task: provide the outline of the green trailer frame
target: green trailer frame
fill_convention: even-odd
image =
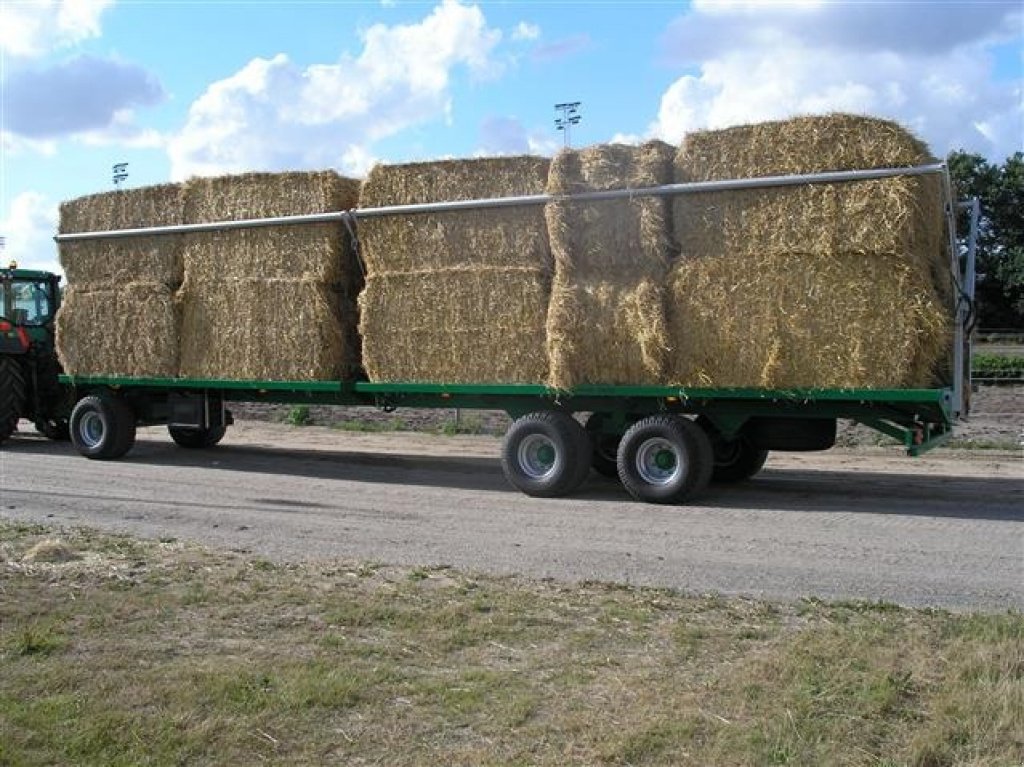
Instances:
[[[226,403],[239,402],[375,407],[388,410],[402,408],[444,408],[500,410],[514,419],[535,411],[553,410],[574,413],[608,412],[625,416],[658,413],[701,415],[711,418],[726,437],[733,437],[749,418],[778,418],[787,417],[853,420],[896,439],[914,457],[946,442],[952,436],[954,420],[952,389],[772,389],[605,386],[582,386],[566,392],[539,385],[510,384],[376,383],[361,381],[251,381],[93,376],[62,376],[62,382],[76,389],[76,399],[89,392],[107,390],[142,401],[158,401],[172,393],[187,393],[205,397],[213,394]],[[140,423],[165,423],[162,418],[142,417]]]

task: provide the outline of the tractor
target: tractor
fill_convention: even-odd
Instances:
[[[55,318],[61,301],[60,276],[48,272],[19,269],[12,263],[9,268],[0,269],[0,444],[17,430],[19,419],[24,418],[33,422],[37,430],[50,439],[63,440],[68,438],[68,413],[71,402],[69,391],[59,380],[61,369],[55,347]]]

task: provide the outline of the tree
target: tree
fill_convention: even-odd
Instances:
[[[979,327],[1024,329],[1024,153],[1016,152],[1001,165],[993,165],[980,155],[957,151],[949,154],[947,161],[957,198],[977,197],[982,205],[978,236],[976,309]]]

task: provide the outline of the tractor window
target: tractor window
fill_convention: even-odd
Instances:
[[[16,281],[11,284],[12,292],[12,320],[18,325],[42,325],[51,319],[53,303],[50,288],[47,282],[41,281],[26,282]]]

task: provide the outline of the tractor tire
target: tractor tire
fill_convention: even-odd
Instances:
[[[622,435],[605,433],[602,428],[607,415],[603,413],[595,412],[590,415],[584,425],[593,446],[592,467],[597,473],[608,478],[618,478],[617,463],[617,452]]]
[[[11,357],[4,356],[0,358],[0,443],[4,442],[16,431],[18,422],[25,405],[27,389],[23,370],[19,362]]]
[[[707,487],[713,471],[714,454],[710,441],[702,428],[687,418],[676,415],[659,414],[637,421],[622,437],[617,458],[619,478],[630,495],[638,501],[665,504],[676,504],[692,499]]]
[[[506,434],[502,445],[501,462],[506,478],[514,487],[533,497],[556,497],[566,495],[578,489],[589,474],[592,449],[590,439],[582,425],[568,414],[558,411],[542,411],[523,416],[514,421]]]
[[[134,446],[136,434],[135,415],[128,403],[114,395],[103,394],[86,396],[78,402],[72,412],[70,422],[71,441],[80,454],[90,459],[109,460],[122,457]]]
[[[763,467],[769,454],[769,450],[755,447],[745,435],[741,434],[732,439],[726,439],[708,418],[702,416],[697,419],[697,424],[707,433],[712,445],[714,456],[714,465],[711,482],[724,484],[741,482],[755,476]]]
[[[168,431],[173,441],[181,447],[189,449],[203,449],[210,448],[218,444],[225,436],[227,427],[223,425],[205,428],[193,428],[177,426],[169,426]]]

